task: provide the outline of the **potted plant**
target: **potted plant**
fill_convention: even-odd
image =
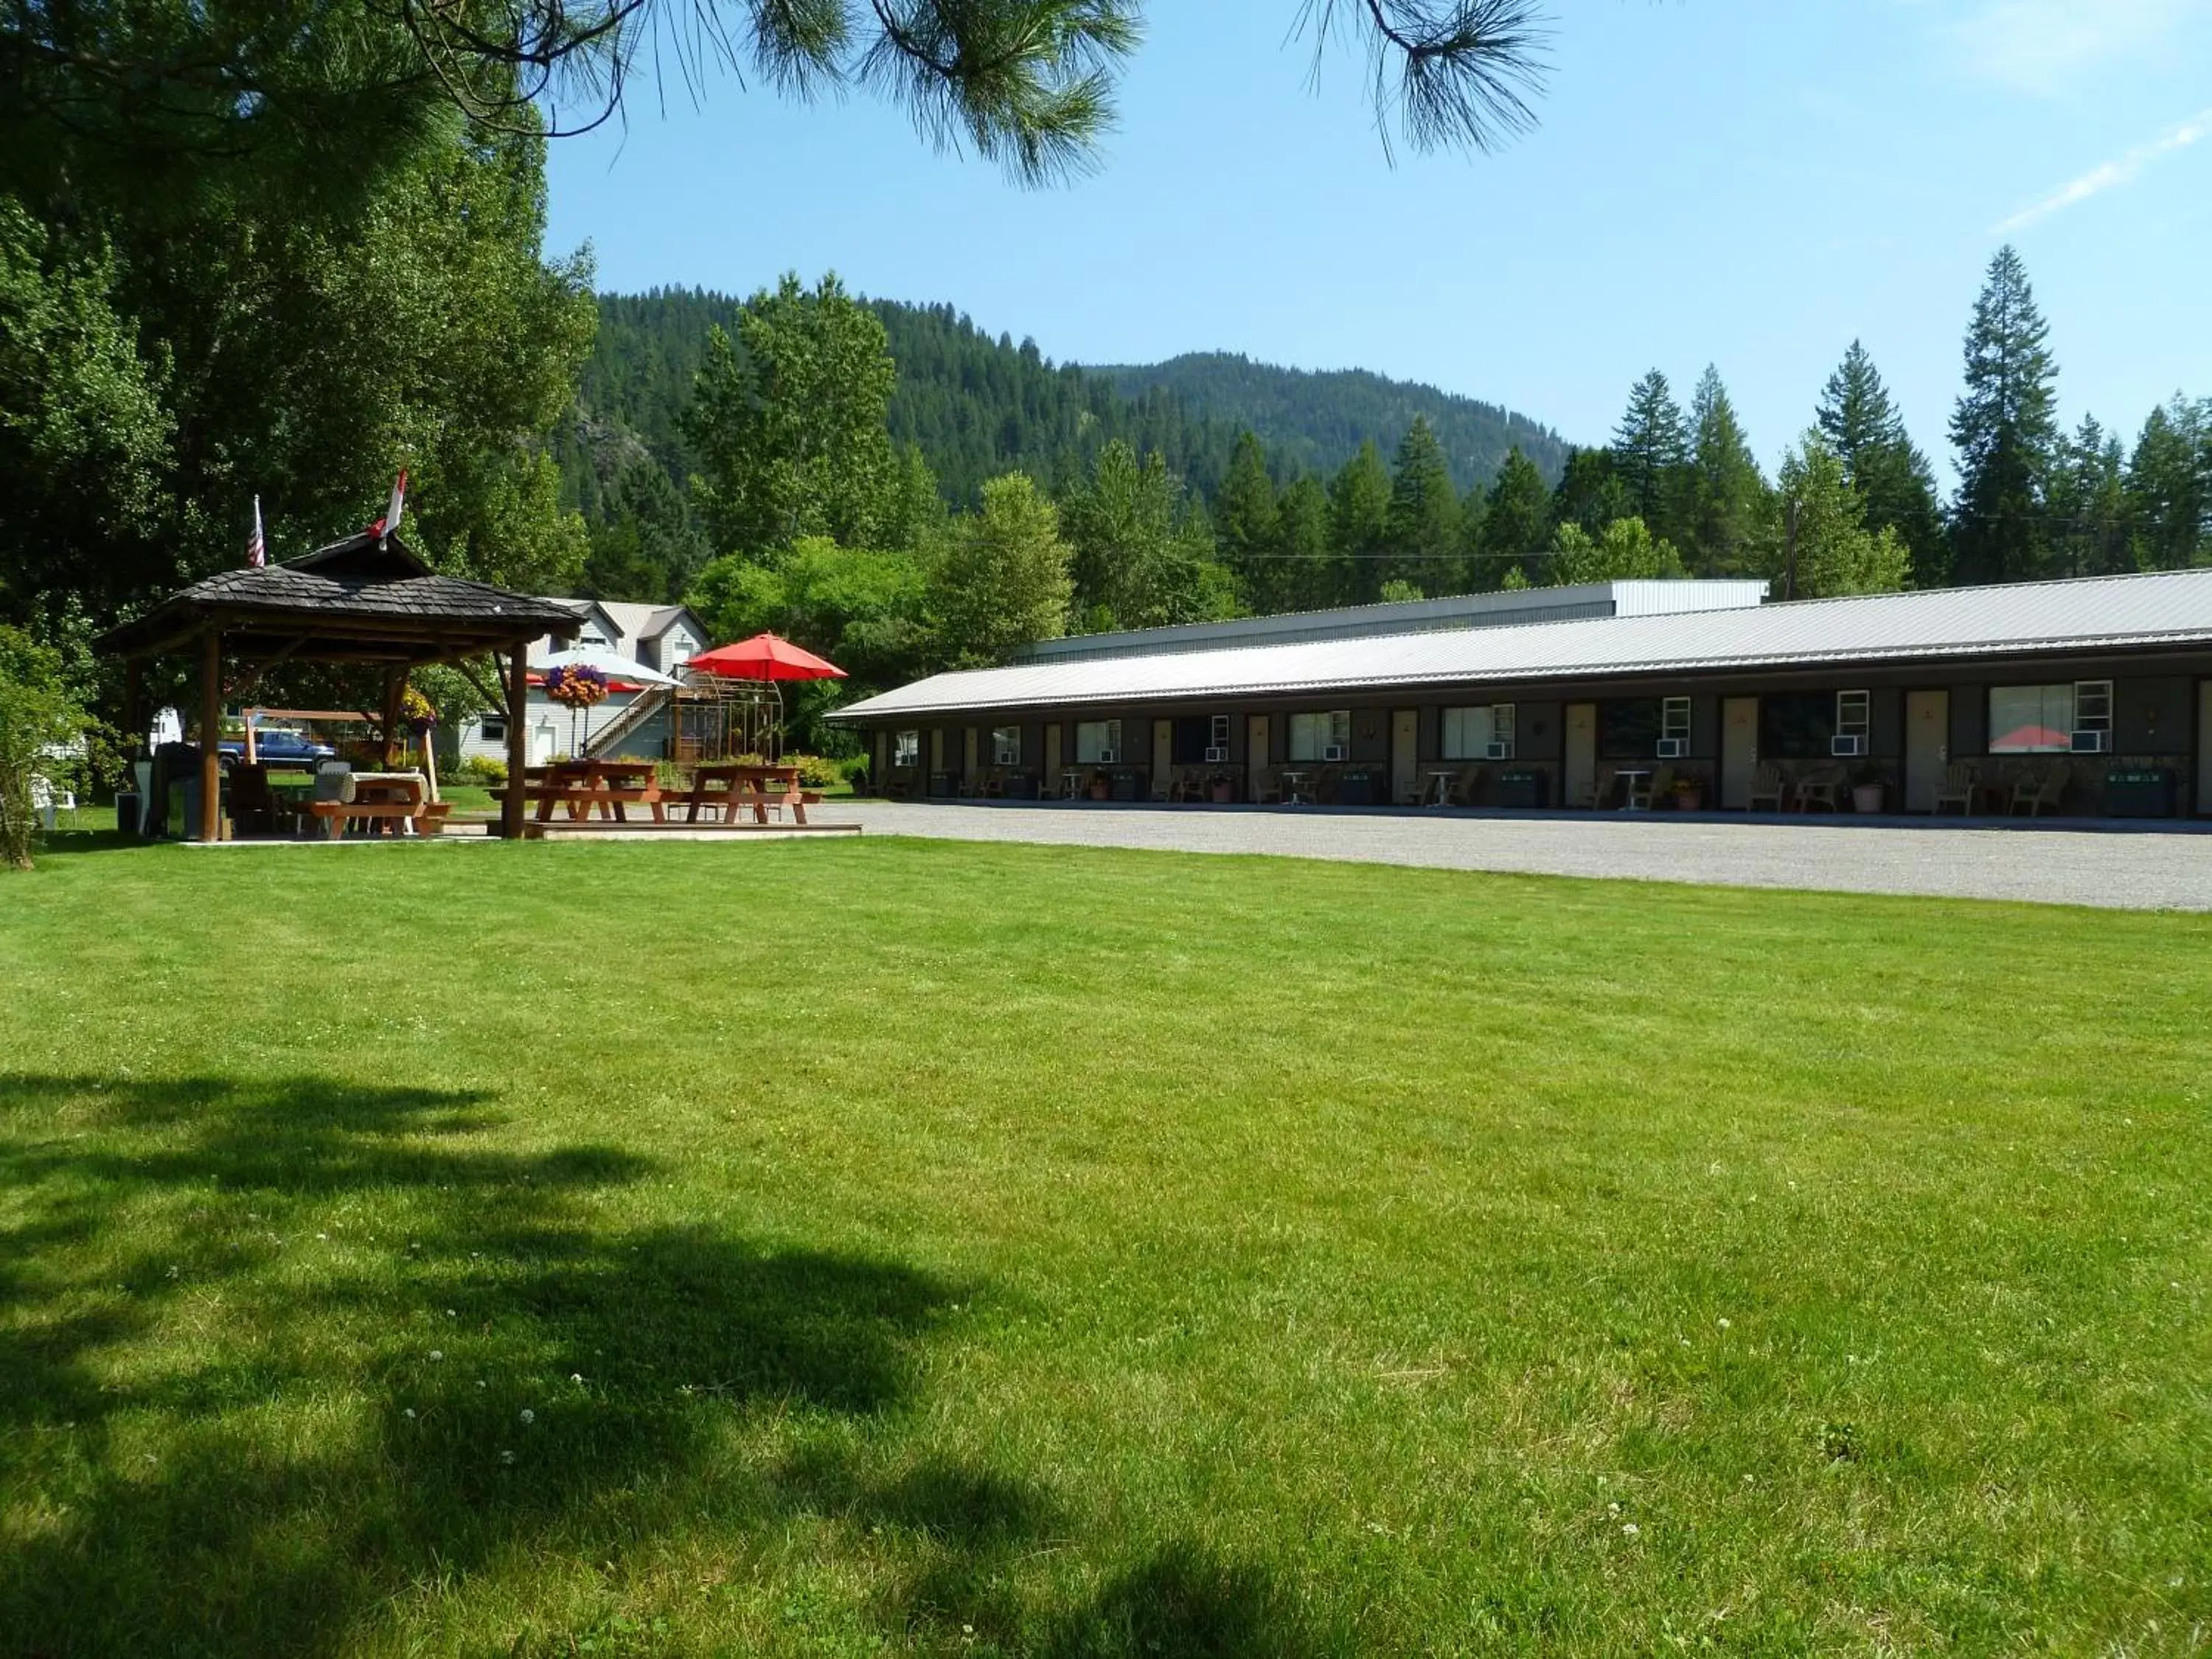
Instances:
[[[1234,798],[1234,781],[1227,774],[1216,773],[1210,778],[1208,788],[1211,799],[1214,804],[1231,804]]]
[[[1672,803],[1675,811],[1685,812],[1697,812],[1703,810],[1706,788],[1705,781],[1698,775],[1684,775],[1674,779],[1671,787]]]
[[[1088,787],[1088,794],[1090,799],[1096,801],[1105,801],[1110,799],[1110,780],[1103,769],[1092,772]]]
[[[1851,775],[1851,796],[1854,812],[1865,815],[1879,815],[1885,808],[1886,783],[1881,771],[1870,765],[1862,765]]]

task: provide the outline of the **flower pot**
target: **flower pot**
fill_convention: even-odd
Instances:
[[[1109,799],[1110,787],[1107,779],[1102,775],[1093,778],[1089,786],[1088,793],[1091,800],[1103,801]]]
[[[1229,804],[1232,802],[1234,793],[1233,786],[1229,781],[1220,780],[1212,782],[1210,792],[1212,801],[1215,804]]]
[[[1885,786],[1880,783],[1853,786],[1851,795],[1855,813],[1871,815],[1881,813],[1884,806]]]
[[[1678,811],[1685,812],[1698,812],[1703,810],[1703,797],[1701,793],[1694,791],[1677,791],[1674,801]]]

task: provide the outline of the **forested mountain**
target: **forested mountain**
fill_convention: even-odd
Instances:
[[[1333,472],[1370,439],[1387,454],[1421,415],[1442,441],[1454,482],[1462,489],[1492,480],[1515,442],[1551,481],[1562,469],[1567,446],[1545,427],[1492,405],[1358,371],[1309,374],[1220,354],[1181,357],[1157,367],[1089,369],[1046,358],[1034,341],[988,333],[952,307],[872,301],[898,371],[887,420],[893,442],[918,447],[951,506],[973,507],[984,480],[1012,470],[1026,471],[1055,491],[1082,474],[1106,444],[1120,439],[1140,454],[1154,453],[1202,500],[1218,493],[1241,430],[1249,428],[1264,441],[1279,483],[1298,472]],[[729,329],[741,302],[732,295],[672,288],[636,295],[600,295],[599,335],[582,375],[574,417],[556,438],[569,502],[596,521],[612,478],[647,453],[680,485],[697,467],[678,425],[713,325]]]
[[[1233,431],[1249,428],[1266,442],[1277,464],[1295,471],[1331,474],[1370,439],[1387,452],[1411,428],[1416,416],[1425,418],[1443,447],[1453,482],[1461,491],[1492,482],[1515,445],[1553,483],[1561,475],[1569,446],[1553,430],[1503,407],[1362,370],[1309,372],[1260,363],[1236,353],[1192,353],[1152,366],[1100,366],[1089,370],[1133,398],[1166,391],[1198,414]]]

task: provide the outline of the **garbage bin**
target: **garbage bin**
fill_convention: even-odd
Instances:
[[[2108,816],[2124,817],[2167,817],[2174,816],[2177,795],[2175,774],[2168,769],[2136,768],[2108,771],[2106,781],[2105,811]]]
[[[1548,774],[1534,769],[1516,769],[1503,772],[1498,775],[1491,793],[1490,805],[1510,809],[1542,809],[1548,804]]]

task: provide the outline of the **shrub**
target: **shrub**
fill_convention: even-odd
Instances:
[[[843,781],[844,774],[839,763],[821,756],[788,751],[776,763],[770,763],[766,757],[757,753],[743,754],[733,757],[735,763],[754,765],[775,763],[799,767],[801,786],[811,789],[823,789],[835,787]]]
[[[447,781],[453,783],[479,785],[492,788],[503,787],[507,781],[508,770],[505,762],[495,757],[475,754],[460,759],[449,770]]]
[[[67,690],[60,654],[14,628],[0,626],[0,867],[27,870],[38,829],[37,802],[47,791],[75,786],[83,770],[94,723]]]

